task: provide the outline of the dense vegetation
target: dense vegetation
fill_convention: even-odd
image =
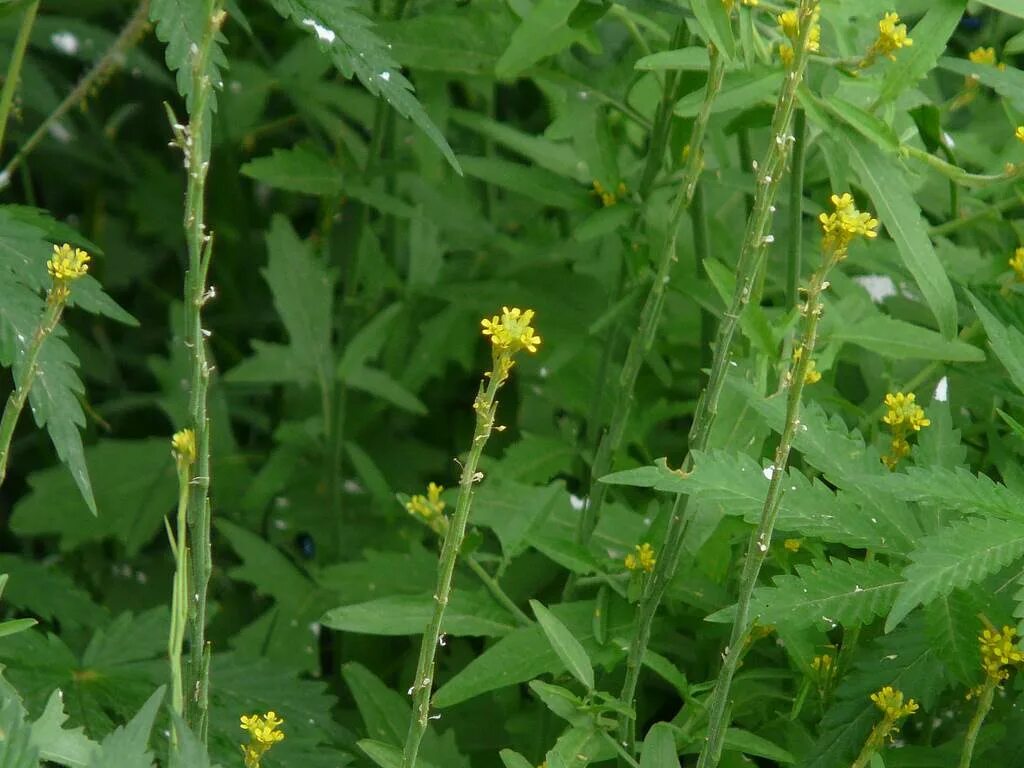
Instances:
[[[0,422],[0,767],[208,767],[555,768],[784,765],[812,768],[1020,766],[1024,761],[1018,626],[1024,624],[1024,74],[1024,5],[1018,0],[420,0],[41,0],[0,1],[0,352],[7,397]]]

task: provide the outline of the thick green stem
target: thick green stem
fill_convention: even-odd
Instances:
[[[669,232],[640,315],[637,331],[631,338],[623,368],[619,377],[616,399],[608,430],[602,435],[591,470],[588,498],[577,527],[577,541],[584,546],[588,545],[595,529],[607,490],[599,480],[610,471],[613,457],[621,445],[633,399],[636,380],[644,358],[650,348],[659,325],[671,267],[675,260],[681,218],[683,213],[692,200],[702,164],[700,151],[714,99],[720,88],[724,71],[724,63],[720,55],[712,49],[709,75],[702,108],[693,126],[690,143],[691,148],[684,176],[679,186],[669,218]]]
[[[31,135],[18,149],[16,153],[0,173],[0,179],[8,179],[24,160],[48,134],[51,126],[72,108],[87,98],[97,84],[102,82],[118,67],[123,65],[125,52],[136,45],[148,27],[148,0],[142,0],[137,9],[106,53],[79,81],[74,88],[42,122]],[[6,111],[1,111],[0,115],[6,124]],[[3,135],[0,127],[0,143]],[[0,103],[0,111],[4,105]]]
[[[17,422],[26,403],[37,373],[36,363],[43,344],[56,327],[60,319],[64,305],[64,301],[48,301],[40,322],[26,350],[15,380],[15,386],[6,403],[0,422],[0,486],[5,480],[12,440]]]
[[[186,322],[186,343],[191,359],[189,412],[197,450],[190,479],[187,512],[189,571],[188,582],[192,593],[188,600],[190,635],[190,654],[186,678],[186,722],[205,744],[208,730],[209,652],[205,634],[208,584],[212,568],[210,536],[210,442],[207,396],[212,367],[207,361],[206,334],[202,326],[202,309],[208,297],[206,284],[213,241],[205,226],[205,189],[210,149],[207,145],[209,108],[208,103],[214,85],[207,74],[207,65],[214,39],[225,17],[218,0],[208,0],[204,14],[205,24],[202,41],[193,59],[191,110],[188,129],[179,129],[179,141],[186,156],[187,180],[184,223],[189,264],[184,287]]]
[[[793,440],[799,426],[801,398],[816,342],[817,327],[822,309],[821,296],[827,285],[825,277],[838,258],[827,253],[825,263],[815,274],[808,289],[807,302],[803,305],[804,327],[800,343],[786,377],[788,387],[785,425],[779,441],[771,469],[771,477],[759,524],[750,538],[741,576],[737,608],[729,643],[724,652],[724,662],[711,695],[708,710],[709,725],[707,739],[698,760],[697,768],[714,768],[718,765],[729,720],[731,685],[740,663],[749,634],[751,621],[750,612],[752,597],[762,567],[767,557],[783,492],[783,484]]]
[[[799,286],[801,267],[803,239],[802,222],[802,207],[806,153],[806,116],[803,110],[798,110],[794,116],[793,131],[794,141],[789,188],[789,216],[790,223],[788,236],[786,282],[786,306],[795,306],[799,298]]]
[[[459,493],[454,514],[447,528],[439,561],[438,580],[434,595],[434,611],[423,635],[416,674],[411,689],[413,700],[412,714],[401,763],[402,768],[415,768],[420,744],[428,726],[431,696],[435,674],[437,648],[441,641],[441,628],[445,610],[451,595],[452,581],[458,555],[463,542],[476,483],[480,480],[477,469],[482,452],[494,426],[497,406],[496,395],[503,381],[502,370],[506,370],[496,357],[486,388],[482,386],[473,407],[476,413],[476,425],[472,444],[461,473]]]
[[[736,271],[736,286],[729,306],[718,329],[709,381],[697,407],[689,436],[688,451],[683,463],[683,472],[692,470],[693,453],[706,447],[724,385],[732,342],[741,314],[749,299],[759,263],[764,256],[768,226],[773,216],[775,199],[791,142],[788,137],[796,100],[796,91],[802,79],[807,59],[804,42],[810,26],[808,21],[819,0],[801,0],[799,12],[802,23],[802,40],[777,102],[772,122],[772,137],[764,161],[759,165],[753,213],[749,216]],[[680,493],[676,498],[668,524],[665,540],[654,570],[644,585],[637,612],[637,628],[627,657],[625,678],[619,699],[634,708],[636,689],[655,614],[679,563],[687,520],[688,497]],[[620,741],[635,744],[635,717],[625,716],[620,723]]]
[[[970,768],[978,734],[984,721],[992,706],[995,691],[1000,680],[987,675],[979,696],[977,708],[968,726],[958,768]]]
[[[12,107],[14,97],[20,77],[20,73],[30,35],[40,4],[40,0],[35,0],[27,7],[18,31],[3,87],[0,93],[0,153],[2,150],[6,128]]]

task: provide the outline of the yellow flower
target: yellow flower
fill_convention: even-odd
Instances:
[[[832,654],[822,654],[824,655],[815,656],[811,663],[812,670],[827,675],[831,669],[834,661]]]
[[[742,0],[743,5],[749,7],[755,7],[759,6],[760,0]]]
[[[860,66],[865,67],[870,65],[879,56],[884,56],[891,61],[895,61],[895,51],[905,47],[912,46],[913,42],[911,38],[907,37],[907,29],[905,24],[900,23],[900,17],[895,11],[884,14],[878,25],[878,36],[869,49]]]
[[[779,48],[779,56],[785,68],[789,68],[793,61],[795,55],[792,46],[786,43],[782,43]]]
[[[250,742],[240,747],[243,754],[246,768],[259,768],[262,757],[275,744],[283,740],[286,736],[278,728],[285,722],[272,711],[268,711],[264,717],[257,714],[247,716],[243,715],[240,719],[240,727],[249,732]]]
[[[806,385],[812,385],[821,380],[822,374],[817,370],[815,360],[809,360],[804,379]]]
[[[47,262],[47,269],[49,274],[55,282],[60,281],[73,281],[88,273],[88,264],[91,258],[87,252],[73,247],[66,243],[61,246],[53,245],[53,255]]]
[[[655,551],[651,545],[645,542],[641,545],[636,545],[633,553],[628,554],[624,561],[625,566],[628,570],[636,572],[641,570],[646,573],[652,572],[656,563]]]
[[[1018,247],[1015,251],[1013,256],[1009,259],[1008,263],[1014,271],[1014,277],[1017,282],[1024,282],[1024,247]]]
[[[1017,629],[1005,625],[1001,631],[986,629],[978,636],[983,667],[988,677],[1001,682],[1009,677],[1008,667],[1020,664],[1024,659],[1024,654],[1016,645]]]
[[[784,548],[788,551],[794,553],[799,552],[802,546],[802,539],[795,538],[784,539]]]
[[[850,243],[858,236],[870,239],[876,237],[879,222],[868,213],[859,211],[856,207],[852,195],[845,193],[841,195],[833,194],[830,199],[835,210],[831,213],[821,213],[819,217],[823,233],[823,248],[825,252],[835,255],[838,260],[845,258]]]
[[[495,350],[512,354],[524,349],[532,353],[536,352],[537,346],[541,344],[541,338],[535,334],[535,330],[530,325],[535,313],[532,309],[522,310],[515,308],[503,307],[501,316],[495,315],[490,319],[485,318],[481,320],[483,336],[489,336]]]
[[[1018,125],[1015,130],[1015,136],[1019,141],[1024,142],[1024,125]]]
[[[187,466],[191,465],[196,459],[197,452],[196,447],[195,434],[192,429],[186,428],[175,433],[172,437],[172,454],[176,460],[180,465]]]
[[[787,10],[777,16],[777,20],[782,32],[790,41],[795,46],[800,39],[799,14],[794,10]],[[810,20],[811,26],[807,34],[806,47],[807,52],[816,53],[820,51],[820,25],[818,21],[820,13],[816,7]],[[787,68],[792,61],[794,47],[784,44],[780,49],[780,56]]]
[[[447,504],[439,498],[445,487],[429,482],[426,496],[414,494],[406,504],[406,508],[410,514],[421,518],[436,532],[441,533],[446,523],[443,512]]]
[[[799,24],[798,15],[795,10],[788,10],[778,15],[777,20],[783,34],[791,40],[796,41],[799,36]]]
[[[982,65],[997,66],[997,58],[994,48],[990,47],[980,47],[968,53],[968,57],[971,63]]]
[[[912,393],[888,393],[885,398],[885,404],[888,410],[882,421],[891,427],[904,424],[915,432],[930,425],[930,420],[926,418],[923,409],[915,403],[916,395]]]
[[[614,192],[607,190],[599,180],[594,180],[592,184],[594,194],[600,198],[603,206],[608,207],[616,204],[618,200],[624,197],[628,191],[626,185],[622,182],[618,183]]]
[[[882,729],[884,736],[891,736],[898,730],[896,725],[897,721],[918,711],[919,707],[915,699],[909,699],[904,702],[904,696],[902,692],[894,689],[890,686],[886,686],[875,693],[871,694],[870,698],[878,709],[883,712],[883,724]]]

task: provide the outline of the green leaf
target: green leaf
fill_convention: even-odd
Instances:
[[[984,612],[983,604],[973,595],[965,591],[958,590],[930,602],[924,612],[929,640],[953,678],[966,688],[972,688],[977,682],[981,659],[978,638],[981,626],[977,616]]]
[[[210,758],[205,747],[188,726],[179,714],[172,709],[170,715],[177,741],[177,750],[172,750],[170,764],[172,768],[211,768]]]
[[[326,612],[320,620],[323,625],[339,630],[374,635],[410,635],[421,634],[432,616],[435,603],[432,593],[415,595],[396,595],[366,602],[334,608]],[[515,621],[484,592],[454,589],[445,613],[442,628],[445,633],[455,636],[502,636],[514,630]]]
[[[724,747],[729,750],[740,752],[746,755],[766,758],[779,763],[792,763],[796,760],[791,753],[775,744],[769,740],[751,732],[738,728],[728,728],[724,740]]]
[[[340,172],[332,166],[330,159],[309,147],[301,144],[287,149],[279,148],[273,150],[270,156],[255,158],[242,166],[239,172],[250,178],[276,188],[315,195],[335,195],[340,193],[344,186]]]
[[[1016,0],[978,0],[981,4],[989,7],[997,11],[1018,17],[1024,19],[1024,7]]]
[[[907,34],[914,42],[913,46],[900,51],[897,65],[888,68],[877,99],[878,103],[883,104],[893,100],[906,89],[913,86],[933,68],[940,55],[946,50],[948,42],[964,13],[966,0],[934,0],[928,4],[928,12]]]
[[[490,76],[503,49],[506,45],[517,20],[504,6],[487,4],[472,4],[464,6],[440,6],[397,21],[384,21],[377,26],[380,34],[392,44],[392,52],[398,62],[417,71],[435,71],[465,75]]]
[[[351,388],[365,392],[398,407],[415,415],[427,415],[427,407],[419,398],[385,372],[381,370],[363,367],[347,372],[345,381]]]
[[[704,31],[706,37],[724,56],[726,60],[732,60],[735,55],[735,43],[733,35],[730,15],[725,5],[717,0],[692,0],[691,9]]]
[[[881,119],[873,114],[854,105],[834,97],[820,99],[814,96],[809,90],[803,89],[799,94],[801,101],[812,100],[817,109],[828,112],[891,155],[895,155],[900,146],[899,140],[892,128]],[[816,114],[814,110],[809,110],[810,115]]]
[[[434,144],[455,170],[461,173],[459,164],[446,140],[414,95],[412,85],[403,75],[398,64],[393,58],[385,42],[376,35],[370,22],[350,0],[272,0],[272,4],[281,15],[292,20],[300,29],[314,36],[322,50],[326,51],[344,76],[350,78],[354,75],[372,95],[382,98],[401,115],[412,120]]]
[[[390,327],[403,308],[402,303],[396,302],[380,312],[375,313],[371,320],[356,333],[346,345],[337,368],[337,376],[344,381],[354,372],[362,368],[379,354],[389,337]]]
[[[654,723],[648,731],[643,743],[640,759],[640,768],[676,768],[679,764],[678,754],[675,741],[675,729],[671,724],[664,722]]]
[[[518,556],[526,550],[531,532],[537,530],[560,503],[567,505],[566,493],[560,485],[538,486],[508,481],[495,477],[495,481],[482,485],[473,497],[472,523],[492,529],[501,543],[502,549],[508,557]]]
[[[189,114],[193,116],[196,95],[193,91],[194,61],[194,50],[201,46],[208,21],[208,3],[192,0],[152,0],[149,12],[150,21],[154,22],[156,37],[166,45],[165,60],[169,69],[176,73],[177,91],[185,98]],[[221,46],[224,41],[224,36],[218,32],[211,46],[204,74],[216,86],[211,91],[208,101],[208,109],[216,112],[216,90],[222,82],[222,70],[228,66],[227,58]]]
[[[96,605],[87,592],[54,564],[10,554],[2,554],[0,558],[0,572],[12,577],[3,592],[4,600],[11,606],[36,615],[47,621],[91,626],[101,622],[105,615],[105,610]]]
[[[836,325],[830,334],[830,339],[851,343],[883,356],[901,360],[910,359],[939,360],[961,362],[979,362],[984,360],[984,353],[975,346],[957,339],[948,339],[934,331],[883,315],[877,314],[861,320],[840,323]]]
[[[520,194],[542,205],[570,210],[584,210],[590,206],[588,196],[580,185],[540,168],[496,158],[460,156],[463,169],[467,175],[497,186]]]
[[[584,768],[600,757],[611,757],[613,753],[594,726],[584,727],[574,727],[562,733],[558,738],[553,748],[546,753],[545,757],[548,768]]]
[[[838,624],[848,629],[867,623],[888,611],[904,581],[900,574],[878,561],[869,561],[833,559],[829,561],[796,565],[796,575],[783,574],[773,577],[773,587],[760,587],[755,590],[752,603],[752,613],[760,624],[786,627],[791,630],[814,626],[829,632]],[[707,617],[707,621],[732,621],[735,611],[735,605]]]
[[[357,742],[358,747],[380,768],[402,768],[402,748],[370,739],[364,739]],[[434,764],[418,757],[417,764],[421,768],[435,768]]]
[[[65,713],[62,693],[58,690],[51,694],[41,716],[31,727],[31,740],[39,750],[41,759],[72,768],[86,768],[99,748],[98,744],[86,737],[83,728],[66,729],[62,727],[69,716]]]
[[[955,588],[965,588],[978,582],[1012,562],[1024,553],[1024,521],[987,518],[973,518],[967,520],[955,521],[935,534],[925,537],[909,555],[911,563],[904,571],[905,584],[900,591],[886,621],[886,631],[891,631],[917,606],[949,593]]]
[[[27,618],[21,619],[13,619],[0,622],[0,638],[16,634],[25,630],[29,629],[38,623],[36,619]]]
[[[1005,325],[993,314],[972,294],[968,293],[974,308],[985,329],[989,344],[996,355],[1008,372],[1012,381],[1020,392],[1024,394],[1024,334],[1016,327]]]
[[[649,71],[674,70],[693,71],[706,71],[709,66],[709,55],[706,47],[690,47],[681,49],[657,52],[643,57],[635,63],[634,68],[638,70]]]
[[[499,754],[505,768],[536,768],[533,764],[520,754],[510,749],[502,749]]]
[[[272,292],[275,307],[283,322],[298,364],[309,370],[325,390],[333,375],[331,345],[334,278],[314,256],[309,245],[300,240],[285,217],[278,215],[273,218],[267,238],[269,257],[268,265],[263,274]]]
[[[18,697],[10,697],[0,702],[0,731],[3,735],[3,739],[0,743],[0,764],[5,768],[39,768],[39,750],[31,741],[31,730],[25,722],[25,711]]]
[[[725,74],[720,92],[712,104],[712,113],[751,108],[759,104],[773,103],[782,81],[783,74],[779,71],[765,68],[757,68],[753,71],[739,70]],[[684,96],[676,105],[674,111],[678,117],[695,117],[702,107],[704,98],[704,88],[702,87]]]
[[[878,217],[896,244],[904,263],[914,278],[945,337],[952,338],[957,332],[957,307],[951,284],[929,238],[921,213],[902,172],[875,147],[854,132],[846,131],[847,148],[862,184],[869,194],[876,209]]]
[[[164,697],[165,687],[161,686],[149,698],[136,715],[127,725],[118,727],[103,739],[98,750],[93,752],[88,768],[152,768],[153,756],[148,747],[149,737],[157,712]]]
[[[578,33],[568,27],[568,20],[581,0],[537,0],[523,18],[519,26],[513,33],[507,47],[496,63],[494,73],[499,79],[512,79],[537,62],[564,49],[577,39]]]
[[[1024,503],[1024,495],[1000,483],[996,483],[984,474],[975,474],[962,468],[950,470],[935,466],[923,467],[908,467],[905,472],[891,474],[882,480],[881,487],[888,493],[903,501],[926,504],[943,511],[951,510],[1011,519],[1020,519]]]
[[[468,129],[510,150],[545,170],[574,181],[589,182],[588,178],[580,169],[580,158],[569,144],[534,135],[484,115],[466,110],[454,110],[451,116],[452,122]]]
[[[561,621],[538,601],[530,599],[530,604],[537,619],[551,646],[572,675],[585,686],[588,691],[594,689],[594,672],[589,656],[581,644]]]

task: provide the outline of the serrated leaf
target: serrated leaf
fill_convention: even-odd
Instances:
[[[877,561],[867,561],[834,559],[830,561],[796,565],[796,575],[782,574],[773,578],[773,587],[758,587],[753,595],[752,613],[761,624],[797,629],[812,626],[828,631],[839,624],[848,629],[867,623],[887,612],[904,580],[899,573]],[[735,606],[707,617],[709,621],[731,621]]]
[[[982,474],[976,475],[963,468],[951,469],[931,466],[927,467],[908,467],[905,472],[892,474],[883,480],[880,487],[900,500],[927,504],[945,510],[956,510],[968,513],[983,514],[1003,518],[1021,519],[1021,513],[1024,508],[1024,495]]]
[[[3,735],[0,745],[0,765],[4,768],[39,768],[39,750],[32,742],[30,728],[25,722],[25,711],[20,701],[15,697],[4,699],[0,705],[0,731]]]
[[[189,114],[194,114],[196,95],[193,91],[193,84],[195,52],[203,42],[204,31],[209,23],[208,14],[209,4],[200,0],[153,0],[150,6],[149,17],[155,25],[155,33],[158,39],[166,44],[165,60],[169,69],[176,73],[177,91],[185,98]],[[223,35],[217,33],[211,46],[204,74],[214,86],[219,87],[222,80],[221,70],[227,67],[227,58],[221,46],[224,41]],[[216,112],[216,92],[212,89],[208,101],[208,110]]]
[[[581,0],[536,0],[523,18],[519,26],[513,33],[506,48],[496,63],[494,73],[499,79],[512,79],[537,62],[566,48],[578,38],[579,34],[568,26],[568,20]]]
[[[955,588],[965,588],[1006,566],[1024,553],[1024,521],[987,518],[973,518],[954,522],[937,533],[922,539],[909,555],[911,563],[903,572],[906,582],[900,591],[886,622],[886,631],[891,631],[917,606],[949,593]]]
[[[255,158],[242,166],[240,172],[246,176],[275,188],[315,195],[335,195],[341,192],[344,187],[340,171],[332,166],[331,160],[306,145],[299,145],[289,148],[277,148],[268,156]]]
[[[343,381],[354,372],[362,368],[379,354],[388,338],[390,326],[403,308],[402,303],[396,302],[373,316],[346,344],[337,367],[337,374]]]
[[[327,611],[320,620],[323,625],[337,630],[376,635],[413,635],[422,633],[433,613],[435,602],[433,594],[397,595],[362,603],[338,607]],[[454,589],[445,613],[442,628],[445,633],[455,636],[499,636],[507,634],[515,628],[515,621],[484,592]]]
[[[966,591],[957,590],[950,594],[938,598],[926,606],[924,614],[929,639],[953,678],[966,687],[971,688],[977,684],[981,662],[978,637],[983,626],[978,617],[983,611],[980,601]]]
[[[148,747],[149,737],[157,712],[164,697],[165,687],[162,686],[153,693],[135,716],[126,725],[118,727],[103,739],[98,749],[92,755],[87,768],[152,768],[153,756]]]
[[[177,741],[177,749],[171,751],[170,768],[211,768],[210,759],[206,749],[202,743],[196,736],[177,712],[171,710],[170,715]]]
[[[940,360],[962,362],[979,362],[985,359],[984,353],[977,347],[957,339],[947,339],[937,332],[900,320],[879,314],[865,319],[837,324],[828,337],[834,340],[851,343],[880,355],[900,360],[909,359]]]
[[[852,131],[843,131],[852,163],[863,186],[870,196],[878,218],[896,244],[904,264],[914,278],[944,337],[952,338],[957,332],[957,307],[951,284],[930,240],[920,209],[914,198],[904,173],[867,140]]]
[[[531,600],[530,604],[537,619],[551,646],[573,676],[584,685],[588,691],[594,689],[594,673],[590,659],[582,645],[559,619],[537,600]]]
[[[477,178],[488,183],[520,194],[542,205],[571,210],[584,210],[590,207],[588,196],[581,186],[563,177],[538,167],[496,158],[464,156],[460,157],[463,169],[468,176]]]
[[[414,95],[412,85],[402,74],[383,41],[373,31],[371,22],[348,0],[272,0],[272,4],[282,16],[289,18],[304,31],[315,36],[319,46],[328,53],[344,76],[350,78],[354,75],[372,95],[381,97],[401,115],[412,120],[435,145],[456,171],[462,173],[459,164],[446,140]]]
[[[64,710],[63,693],[59,690],[52,693],[39,719],[31,725],[31,740],[38,748],[42,759],[72,768],[85,768],[89,764],[100,745],[87,737],[81,727],[68,729],[62,727],[68,717]]]
[[[1024,394],[1024,334],[1015,327],[1004,324],[991,312],[972,294],[968,293],[974,308],[985,329],[989,344],[996,355],[1008,372],[1012,381],[1020,392]]]

